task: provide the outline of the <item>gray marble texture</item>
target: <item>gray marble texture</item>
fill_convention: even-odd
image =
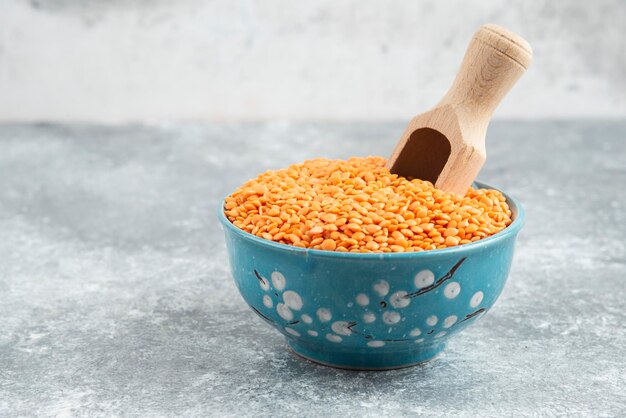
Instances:
[[[198,121],[295,119],[300,120],[403,120],[438,103],[452,83],[473,32],[482,24],[494,22],[522,35],[533,47],[533,63],[497,110],[498,117],[549,118],[626,117],[626,2],[622,0],[525,0],[421,0],[417,1],[309,0],[305,2],[288,0],[3,0],[0,9],[0,121],[90,121],[112,123],[153,120]]]
[[[387,155],[404,124],[264,124],[166,125],[107,127],[68,125],[0,125],[0,416],[389,416],[422,414],[429,416],[626,416],[626,121],[555,121],[551,122],[495,122],[488,132],[488,161],[479,178],[519,198],[527,209],[527,224],[521,234],[509,282],[491,313],[450,343],[444,357],[423,366],[387,372],[352,372],[332,369],[305,362],[289,352],[282,337],[252,314],[238,294],[229,273],[222,234],[216,219],[217,201],[240,183],[263,171],[317,156]]]

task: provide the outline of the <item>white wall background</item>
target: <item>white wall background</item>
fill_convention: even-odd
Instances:
[[[482,23],[499,23],[523,35],[534,46],[534,64],[497,111],[496,116],[518,118],[583,117],[626,117],[626,2],[621,0],[529,1],[354,1],[226,0],[222,1],[112,0],[0,0],[0,121],[66,121],[117,122],[138,121],[298,119],[337,120],[341,119],[404,120],[436,103],[451,82],[473,31]]]

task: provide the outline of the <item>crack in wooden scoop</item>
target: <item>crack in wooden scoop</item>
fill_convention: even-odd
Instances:
[[[451,88],[440,102],[431,110],[415,117],[410,121],[387,164],[391,172],[407,178],[417,178],[430,181],[439,189],[464,196],[486,160],[485,134],[493,112],[502,99],[530,65],[532,58],[531,46],[523,38],[497,25],[489,24],[481,27],[474,35],[469,45],[458,73]]]

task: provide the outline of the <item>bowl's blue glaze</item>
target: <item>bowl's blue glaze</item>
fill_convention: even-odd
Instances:
[[[452,248],[414,253],[390,253],[380,254],[331,252],[298,248],[262,239],[240,230],[230,223],[223,213],[223,201],[218,211],[225,233],[231,268],[237,287],[246,301],[259,316],[286,336],[289,344],[299,355],[329,366],[358,369],[387,369],[412,365],[431,359],[443,350],[448,339],[475,321],[491,308],[503,289],[511,265],[516,237],[523,224],[524,213],[520,205],[509,196],[505,196],[515,219],[505,230],[486,239]],[[479,187],[491,187],[478,183]]]

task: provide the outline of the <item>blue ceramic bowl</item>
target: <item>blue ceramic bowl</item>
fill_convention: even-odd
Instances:
[[[218,211],[224,229],[232,273],[240,293],[256,314],[283,334],[294,351],[301,356],[324,365],[354,369],[390,369],[414,365],[434,358],[444,349],[447,341],[486,313],[492,306],[502,291],[510,269],[516,238],[523,224],[524,213],[522,207],[511,197],[505,195],[513,214],[513,223],[504,230],[486,239],[452,248],[412,253],[345,253],[303,249],[259,238],[237,228],[224,215],[222,201]],[[477,187],[492,188],[478,182]]]

